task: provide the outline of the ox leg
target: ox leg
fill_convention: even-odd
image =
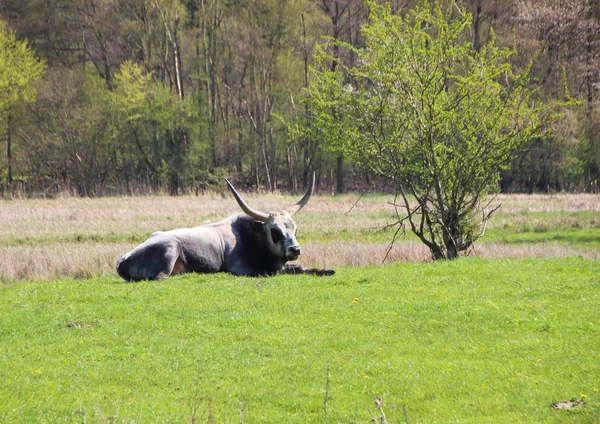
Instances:
[[[178,257],[175,261],[174,263],[170,274],[171,276],[185,273],[189,272],[189,271],[181,259]]]
[[[303,274],[321,276],[330,276],[335,274],[335,271],[330,269],[321,269],[311,268],[307,269],[297,264],[288,264],[279,272],[282,274]]]
[[[161,279],[171,275],[186,272],[187,270],[180,258],[180,248],[179,243],[175,240],[164,240],[157,241],[150,239],[149,242],[144,243],[129,253],[123,256],[117,263],[117,270],[120,276],[128,281],[151,280]]]

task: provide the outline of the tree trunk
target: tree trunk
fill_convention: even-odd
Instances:
[[[459,216],[459,212],[455,205],[447,205],[443,219],[443,226],[442,230],[444,245],[446,252],[446,259],[454,259],[460,257],[460,252],[465,249],[464,243],[463,241],[466,235],[460,225],[461,220]]]
[[[167,17],[160,7],[157,0],[155,3],[156,8],[160,14],[162,19],[165,32],[172,46],[173,52],[173,63],[175,83],[176,91],[179,98],[183,99],[184,96],[183,85],[181,63],[179,43],[177,37],[177,31],[179,23],[179,17],[175,18],[174,24],[171,28],[167,22]],[[168,66],[166,62],[164,66]]]
[[[341,19],[348,10],[349,2],[341,6],[339,0],[335,0],[331,6],[326,0],[322,0],[322,2],[319,6],[330,18],[332,25],[333,35],[332,33],[333,43],[333,59],[330,68],[333,73],[337,69],[339,58],[339,43],[342,30]],[[344,191],[344,159],[341,153],[336,160],[336,193],[341,195]]]
[[[204,74],[206,78],[204,84],[208,106],[208,129],[209,143],[211,150],[211,166],[213,169],[219,165],[219,160],[217,150],[217,109],[216,94],[217,78],[216,74],[217,52],[217,31],[220,27],[221,21],[220,11],[215,1],[206,1],[202,0],[199,7],[201,19],[200,25],[202,45],[204,56]]]
[[[345,190],[344,185],[344,158],[343,154],[341,154],[337,157],[336,164],[336,194],[343,194]]]
[[[476,0],[473,15],[473,32],[474,34],[473,47],[476,52],[479,52],[481,47],[481,22],[482,4],[482,0]]]
[[[178,95],[181,100],[184,96],[184,90],[182,72],[182,64],[180,51],[179,44],[177,36],[177,32],[179,21],[178,17],[175,22],[173,33],[174,63],[176,72],[177,88]]]
[[[12,195],[12,186],[13,182],[12,169],[12,116],[10,113],[7,118],[6,140],[7,142],[7,187]]]

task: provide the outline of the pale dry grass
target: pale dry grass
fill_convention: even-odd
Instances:
[[[208,194],[199,197],[189,196],[178,197],[158,196],[107,198],[70,198],[46,200],[0,200],[0,244],[2,239],[36,237],[61,239],[69,235],[150,234],[155,231],[194,226],[216,221],[238,213],[240,209],[231,197],[214,194]],[[354,223],[357,229],[361,225],[356,221],[357,214],[345,214],[356,201],[356,196],[347,195],[339,197],[319,196],[317,201],[312,200],[306,210],[312,214],[327,212],[336,213],[342,218],[331,225]],[[245,198],[250,205],[266,211],[283,209],[291,206],[300,198],[273,194],[244,194]],[[372,201],[360,203],[360,212],[377,211],[385,211],[391,214],[390,206],[382,200]],[[299,223],[306,217],[298,215]]]
[[[478,244],[468,253],[473,256],[492,258],[550,258],[571,257],[576,256],[588,259],[598,259],[600,253],[597,249],[566,246],[564,244],[552,243],[521,244],[515,245],[502,243],[488,243],[484,244]]]
[[[298,262],[305,267],[314,268],[334,268],[340,266],[364,266],[379,265],[400,262],[415,262],[430,261],[430,255],[428,249],[421,243],[409,241],[399,241],[394,244],[388,254],[389,243],[370,243],[338,242],[310,242],[303,245],[303,253]]]
[[[26,200],[0,201],[0,238],[9,236],[18,237],[39,236],[43,234],[49,237],[55,236],[60,237],[69,234],[99,234],[143,231],[150,232],[160,229],[173,228],[175,221],[178,226],[199,225],[206,221],[212,216],[226,216],[237,212],[235,205],[223,198],[212,195],[197,198],[187,197],[135,197],[88,199],[72,198],[48,200]]]
[[[501,194],[497,196],[493,204],[502,204],[501,210],[503,213],[524,212],[572,212],[587,211],[600,212],[600,195],[583,193],[579,194],[534,194],[530,195],[524,194],[511,194],[509,195]]]
[[[120,255],[134,247],[134,244],[100,244],[86,243],[78,244],[62,243],[57,245],[0,247],[1,281],[7,282],[21,280],[49,280],[65,278],[115,277],[114,265]],[[417,242],[404,242],[398,241],[387,255],[388,244],[340,242],[308,242],[303,245],[303,254],[297,262],[305,267],[334,268],[341,266],[372,266],[400,262],[425,262],[431,260],[429,252],[425,246]],[[557,245],[512,245],[494,243],[476,246],[470,253],[471,256],[494,258],[522,258],[531,257],[546,258],[572,256],[579,256],[589,259],[598,259],[599,251],[591,249],[579,249]]]
[[[429,251],[422,243],[409,241],[397,241],[388,253],[389,244],[381,244],[341,243],[337,242],[327,243],[306,243],[305,252],[298,262],[306,267],[312,267],[323,268],[339,266],[368,266],[402,262],[431,262],[431,256]],[[598,259],[600,253],[597,249],[575,248],[558,244],[546,243],[512,245],[504,243],[487,243],[485,244],[478,244],[468,252],[468,256],[491,258],[557,258],[571,256],[578,256],[588,259]]]
[[[128,251],[154,231],[193,226],[218,220],[239,212],[237,205],[229,195],[208,194],[200,196],[171,197],[163,196],[98,198],[96,199],[68,198],[48,200],[0,200],[0,281],[41,280],[64,278],[87,278],[93,276],[116,277],[114,265],[119,256]],[[333,268],[344,266],[380,265],[386,255],[388,243],[367,243],[359,237],[367,229],[376,230],[394,221],[393,196],[367,196],[357,201],[359,195],[332,196],[320,195],[314,197],[304,211],[297,215],[300,242],[303,246],[303,254],[299,262],[306,267]],[[596,195],[562,195],[500,195],[495,200],[502,205],[503,218],[499,222],[522,226],[528,224],[547,226],[555,223],[531,223],[527,212],[559,211],[572,212],[585,211],[600,212],[600,197]],[[598,250],[547,243],[511,245],[498,243],[494,244],[479,244],[471,254],[486,257],[555,257],[576,255],[591,258],[598,257]],[[385,263],[426,261],[430,260],[428,251],[420,242],[409,240],[398,240],[388,255]],[[276,194],[244,194],[248,203],[261,210],[278,210],[292,205],[300,196],[284,196]],[[303,234],[315,235],[327,234],[326,241],[303,240]],[[576,218],[564,216],[561,220],[576,220],[567,224],[573,226],[579,225]],[[589,218],[600,224],[600,215]],[[387,232],[384,238],[391,239],[393,232]]]
[[[53,245],[0,247],[0,281],[8,282],[19,280],[49,280],[65,278],[89,278],[99,276],[116,276],[114,265],[117,258],[130,247],[122,244],[109,244],[87,243],[76,244],[68,243],[58,243]]]

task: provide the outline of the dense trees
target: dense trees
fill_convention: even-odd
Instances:
[[[563,119],[556,124],[555,132],[544,137],[532,139],[525,147],[512,168],[505,175],[503,186],[506,190],[541,191],[581,189],[597,191],[600,140],[598,133],[599,114],[597,97],[600,81],[600,12],[597,1],[590,0],[532,0],[515,4],[514,23],[517,35],[517,43],[524,58],[538,52],[533,71],[541,87],[540,92],[548,102],[576,100],[579,105],[563,110]]]
[[[246,2],[227,2],[220,0],[6,0],[0,4],[0,20],[35,52],[40,69],[46,64],[45,77],[35,73],[24,87],[38,93],[36,100],[22,92],[12,109],[10,132],[3,117],[0,177],[4,187],[16,188],[31,194],[65,190],[82,195],[136,192],[160,189],[174,194],[215,185],[221,175],[235,175],[239,183],[255,187],[300,189],[313,168],[322,184],[335,191],[364,185],[365,168],[327,149],[327,140],[312,137],[309,131],[288,131],[311,116],[310,106],[302,103],[305,89],[311,85],[307,67],[312,65],[315,46],[336,38],[358,48],[365,44],[359,28],[368,20],[369,11],[363,0],[254,0]],[[600,11],[593,0],[464,0],[471,15],[469,35],[476,51],[487,43],[495,30],[499,43],[518,48],[513,64],[523,69],[537,52],[538,57],[531,72],[545,102],[571,101],[554,133],[530,140],[511,168],[503,173],[501,184],[504,190],[528,190],[595,189],[600,170],[600,112],[598,108],[600,45]],[[351,52],[331,51],[334,58],[327,66],[352,65],[357,57]],[[417,1],[391,1],[394,13],[406,14]]]

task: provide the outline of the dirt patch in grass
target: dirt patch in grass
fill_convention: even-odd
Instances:
[[[68,321],[65,325],[66,328],[72,328],[81,329],[91,327],[98,327],[101,325],[96,321]]]
[[[583,401],[577,400],[572,400],[570,401],[562,401],[556,402],[551,405],[552,408],[560,410],[573,410],[584,406],[584,405]]]

